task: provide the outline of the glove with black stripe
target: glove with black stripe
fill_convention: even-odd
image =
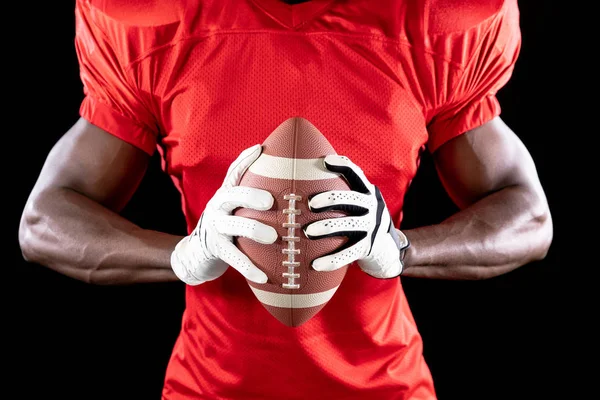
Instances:
[[[382,279],[398,277],[403,271],[403,255],[410,244],[406,236],[394,227],[387,207],[379,189],[368,180],[362,170],[345,156],[329,155],[324,158],[325,167],[332,172],[340,173],[350,185],[351,191],[329,191],[318,194],[309,199],[308,206],[312,212],[319,212],[337,210],[345,212],[348,216],[318,221],[303,227],[306,237],[313,240],[335,236],[346,236],[348,240],[341,250],[314,260],[311,266],[318,271],[332,271],[356,261],[360,268],[369,275]]]

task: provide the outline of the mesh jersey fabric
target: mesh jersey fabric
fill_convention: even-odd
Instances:
[[[90,122],[150,154],[160,151],[164,168],[180,192],[189,232],[193,229],[205,205],[218,188],[229,165],[241,150],[264,140],[271,131],[290,116],[303,116],[323,132],[339,154],[346,155],[363,169],[371,182],[380,188],[396,226],[401,226],[403,198],[415,174],[422,151],[435,151],[447,141],[494,118],[501,112],[495,93],[510,79],[520,48],[519,14],[516,1],[434,0],[350,0],[346,1],[314,0],[290,6],[277,0],[205,1],[132,0],[128,2],[77,0],[75,42],[85,96],[79,114]],[[244,278],[231,268],[220,279],[186,289],[186,304],[180,333],[166,371],[162,399],[436,399],[434,385],[422,351],[422,340],[403,291],[401,279],[376,280],[352,265],[334,297],[315,317],[300,327],[290,329],[273,318],[255,298]]]

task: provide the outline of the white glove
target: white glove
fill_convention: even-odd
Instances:
[[[241,273],[246,279],[259,283],[267,283],[267,276],[251,262],[249,258],[238,249],[233,242],[233,236],[240,236],[252,239],[259,243],[272,244],[277,238],[277,233],[274,228],[251,219],[232,215],[233,210],[239,207],[249,208],[257,210],[267,210],[272,207],[274,200],[272,195],[267,191],[248,187],[238,186],[240,180],[245,171],[261,154],[262,148],[259,144],[243,151],[230,166],[222,185],[207,204],[193,232],[178,243],[171,255],[171,266],[178,278],[189,285],[197,285],[218,278],[231,266]]]
[[[337,155],[329,155],[324,158],[325,167],[330,171],[340,173],[346,180],[353,191],[329,191],[318,194],[309,199],[308,204],[312,212],[319,212],[337,210],[346,212],[349,216],[323,220],[312,223],[303,228],[305,234],[310,240],[334,236],[347,236],[348,241],[341,250],[314,260],[312,266],[316,271],[332,271],[356,261],[362,270],[373,277],[384,279],[397,277],[402,273],[403,267],[402,259],[405,251],[409,246],[409,241],[403,233],[396,230],[391,220],[389,211],[378,188],[369,182],[363,171],[346,157]]]

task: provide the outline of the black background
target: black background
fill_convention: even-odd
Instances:
[[[9,141],[9,158],[8,188],[2,197],[10,201],[4,229],[8,234],[8,280],[3,280],[5,349],[4,363],[9,367],[5,387],[20,394],[8,398],[113,399],[159,399],[167,360],[177,335],[184,306],[184,285],[177,283],[114,287],[91,286],[22,260],[17,238],[19,218],[47,154],[62,134],[77,120],[82,91],[74,46],[73,1],[36,5],[34,10],[19,11],[28,17],[8,37],[9,58],[3,63],[10,71],[4,87],[9,103],[4,135]],[[562,167],[556,162],[560,149],[555,139],[567,117],[564,113],[568,99],[560,95],[560,83],[549,84],[549,77],[561,75],[560,67],[551,55],[556,47],[554,30],[560,15],[550,2],[520,2],[523,45],[512,79],[499,94],[503,118],[531,151],[548,197],[555,228],[554,241],[547,258],[488,281],[461,282],[403,279],[405,290],[424,340],[424,351],[435,380],[440,400],[483,399],[558,399],[569,388],[570,348],[565,346],[574,323],[566,305],[573,281],[566,279],[560,256],[564,234],[560,200]],[[146,178],[123,214],[143,227],[179,234],[186,232],[178,198],[170,180],[160,171],[159,160],[155,157]],[[403,228],[438,222],[455,210],[440,185],[427,154],[407,196]]]

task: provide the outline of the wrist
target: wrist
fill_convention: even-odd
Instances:
[[[399,249],[399,256],[401,267],[401,271],[400,276],[406,268],[406,257],[411,245],[410,241],[406,235],[402,231],[398,229],[394,229],[396,235],[395,239]]]

